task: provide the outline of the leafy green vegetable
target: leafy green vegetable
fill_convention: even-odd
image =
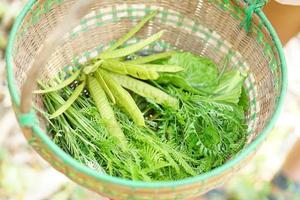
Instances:
[[[51,115],[43,113],[49,123],[48,127],[55,143],[77,160],[100,173],[105,173],[115,176],[133,180],[156,181],[162,181],[177,180],[203,173],[221,165],[241,150],[246,143],[247,135],[247,126],[244,113],[248,108],[248,98],[242,87],[246,76],[235,70],[227,71],[228,56],[219,74],[215,63],[208,58],[198,56],[188,52],[167,52],[151,55],[140,57],[140,52],[144,47],[161,38],[163,31],[153,35],[146,39],[127,47],[121,47],[125,42],[132,37],[151,19],[155,16],[156,12],[152,12],[112,46],[95,58],[82,65],[75,73],[65,80],[55,79],[50,81],[50,85],[57,85],[49,89],[45,84],[40,83],[42,94],[45,107]],[[68,86],[74,80],[73,89]],[[78,87],[75,82],[82,82]],[[80,95],[83,90],[85,95]]]
[[[246,77],[246,76],[242,74],[238,71],[236,70],[232,70],[230,71],[225,73],[220,80],[218,86],[214,89],[213,93],[214,94],[210,97],[216,101],[223,101],[225,102],[237,104],[239,102],[241,94],[244,81]]]
[[[56,86],[39,92],[44,93],[55,92],[64,88],[74,81],[75,81],[79,75],[79,81],[83,81],[82,85],[71,84],[76,87],[73,93],[65,104],[52,114],[52,118],[56,117],[66,112],[79,96],[84,89],[86,80],[90,83],[84,93],[90,92],[103,118],[105,118],[101,108],[105,108],[112,121],[111,123],[106,123],[107,128],[111,133],[113,135],[122,135],[121,131],[115,123],[109,104],[106,100],[106,95],[108,95],[113,104],[117,103],[124,110],[128,113],[134,122],[141,126],[145,125],[143,115],[129,93],[121,85],[121,84],[114,80],[111,74],[116,73],[132,76],[142,80],[156,80],[159,76],[159,72],[166,72],[173,73],[184,70],[181,67],[172,65],[165,66],[149,64],[131,64],[125,61],[127,56],[135,53],[158,39],[163,35],[164,31],[161,31],[153,35],[148,38],[130,46],[118,49],[121,46],[136,33],[150,20],[158,13],[155,11],[146,16],[134,27],[125,35],[118,40],[114,45],[107,50],[103,52],[97,57],[90,60],[86,63],[80,66],[81,69],[77,70],[71,77],[63,81]],[[153,93],[154,97],[160,97],[165,98],[161,100],[157,99],[158,102],[165,103],[172,101],[171,106],[178,106],[177,101],[172,98],[166,98],[168,95],[163,96],[161,91],[152,89],[151,92],[156,91],[157,95]],[[162,58],[170,57],[173,53],[166,52],[155,56],[151,56],[149,60],[142,60],[146,62]],[[135,82],[144,86],[143,82]],[[136,86],[136,88],[141,88],[143,87]],[[104,91],[104,96],[101,92]]]
[[[182,87],[187,90],[193,92],[193,88],[203,92],[210,92],[217,84],[218,71],[216,66],[214,62],[207,58],[197,56],[187,52],[173,54],[167,63],[171,65],[176,65],[184,68],[184,71],[173,76],[171,75],[162,76],[160,79],[160,82],[165,83],[171,83],[177,86]]]
[[[195,94],[205,94],[207,93],[201,90],[198,90],[190,85],[182,76],[174,74],[162,74],[164,73],[160,74],[160,78],[157,81],[157,83],[167,85],[167,84],[171,84],[178,87]]]
[[[71,108],[67,110],[65,114],[51,120],[50,127],[54,136],[54,141],[69,154],[83,163],[102,173],[107,173],[111,175],[135,180],[154,181],[161,181],[176,180],[206,172],[221,165],[243,148],[247,138],[246,131],[247,127],[244,116],[243,108],[236,104],[216,101],[208,97],[182,91],[182,89],[171,85],[164,85],[160,88],[180,101],[180,106],[176,109],[169,107],[162,107],[149,99],[145,99],[138,95],[132,96],[145,116],[146,127],[142,127],[131,121],[129,116],[114,106],[113,107],[118,122],[126,138],[112,135],[113,131],[107,129],[107,112],[103,109],[96,108],[95,104],[98,100],[92,101],[88,98],[81,96],[75,101]],[[62,93],[71,94],[69,88],[65,88],[61,91],[44,94],[44,101],[46,108],[50,111],[55,110],[62,102],[57,100]],[[130,86],[130,81],[119,80],[122,86],[133,87],[140,87],[136,85]],[[121,141],[127,141],[126,147],[117,145]],[[130,78],[123,75],[116,75],[123,77]],[[93,94],[96,98],[100,96]]]
[[[114,108],[123,130],[127,137],[130,144],[126,146],[126,151],[117,145],[117,141],[107,132],[104,124],[107,123],[100,114],[93,101],[80,96],[72,106],[71,108],[66,111],[65,115],[61,115],[57,118],[51,120],[51,128],[53,135],[53,140],[67,152],[81,162],[97,170],[101,173],[107,173],[111,175],[137,180],[155,181],[158,180],[173,180],[197,174],[193,166],[197,161],[187,155],[184,151],[180,151],[173,142],[161,141],[154,130],[146,128],[141,128],[131,121],[128,116],[115,107]],[[54,110],[63,100],[58,92],[44,94],[44,103],[48,110]],[[72,91],[65,87],[63,92],[68,94]],[[60,135],[61,131],[64,135]]]

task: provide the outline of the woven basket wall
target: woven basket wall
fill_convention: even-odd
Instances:
[[[58,71],[67,66],[84,61],[95,56],[112,41],[123,35],[147,13],[153,10],[160,10],[160,12],[131,42],[147,37],[162,29],[166,30],[162,40],[147,48],[161,51],[172,48],[180,49],[209,57],[221,66],[222,60],[228,55],[230,59],[229,66],[249,74],[245,84],[250,100],[251,108],[247,114],[249,140],[244,152],[221,167],[209,173],[185,180],[166,183],[149,183],[128,181],[99,174],[81,165],[59,150],[51,141],[47,135],[45,122],[40,119],[40,124],[32,129],[24,129],[24,133],[29,142],[39,154],[53,166],[76,182],[101,194],[116,199],[192,199],[211,189],[227,180],[250,160],[265,137],[272,124],[270,120],[274,118],[274,112],[278,110],[278,105],[281,101],[283,86],[283,75],[284,61],[282,56],[281,47],[276,40],[274,33],[270,33],[269,23],[259,15],[254,13],[251,33],[247,34],[241,27],[241,23],[245,17],[245,3],[237,3],[233,1],[209,0],[185,0],[181,1],[173,0],[133,0],[129,1],[113,0],[97,0],[91,11],[73,31],[64,35],[65,41],[53,54],[49,59],[48,65],[44,69],[41,77],[45,80],[55,75]],[[20,89],[26,78],[31,76],[27,73],[34,59],[46,36],[64,16],[75,0],[31,0],[19,18],[13,34],[8,53],[8,69],[9,83],[15,109],[18,115],[18,101]],[[39,97],[35,97],[34,100],[36,104],[42,107]]]

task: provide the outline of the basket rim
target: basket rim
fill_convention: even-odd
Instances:
[[[154,182],[136,181],[115,177],[105,174],[98,173],[95,171],[82,164],[67,154],[57,146],[36,123],[32,128],[32,130],[41,141],[46,144],[51,152],[52,153],[57,156],[66,164],[78,171],[94,178],[97,180],[103,181],[108,183],[121,185],[126,187],[154,189],[163,188],[172,188],[203,182],[208,179],[221,175],[225,171],[229,170],[246,158],[252,153],[256,151],[258,146],[264,141],[274,126],[282,108],[287,89],[287,71],[283,48],[280,40],[276,32],[262,10],[258,9],[256,13],[269,32],[275,44],[281,63],[280,67],[281,71],[282,84],[281,86],[280,95],[276,104],[275,110],[271,118],[262,132],[258,135],[256,139],[233,158],[222,165],[208,172],[192,177],[174,181]],[[13,61],[12,51],[16,37],[16,35],[26,15],[37,1],[38,0],[29,0],[17,18],[11,31],[6,52],[6,62],[8,87],[14,107],[18,109],[20,105],[20,97],[15,80],[13,66],[14,66]],[[247,3],[247,0],[243,1]]]

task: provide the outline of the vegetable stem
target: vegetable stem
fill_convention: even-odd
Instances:
[[[50,116],[50,119],[56,118],[57,117],[63,113],[71,106],[81,93],[83,90],[85,86],[85,81],[83,81],[74,91],[72,95],[70,97],[65,103],[65,104],[60,107],[59,109]]]
[[[159,11],[154,11],[152,12],[146,16],[133,28],[126,34],[122,37],[114,44],[108,49],[104,52],[110,52],[116,49],[122,45],[128,40],[131,38],[144,27],[146,23],[152,19],[158,12]]]
[[[69,85],[77,79],[80,73],[80,70],[77,71],[70,76],[70,77],[63,81],[59,84],[55,86],[48,89],[43,90],[39,90],[32,92],[35,94],[42,94],[56,91],[60,90],[65,87]]]
[[[150,63],[154,61],[166,58],[168,58],[175,54],[177,52],[175,51],[169,51],[167,52],[166,52],[155,54],[148,56],[142,57],[132,60],[126,61],[126,63],[131,64],[141,64]]]
[[[156,41],[162,37],[165,31],[163,30],[153,35],[148,38],[130,46],[119,49],[112,51],[107,52],[107,51],[102,53],[100,56],[101,59],[109,59],[123,57],[127,56],[136,52],[142,49],[152,43]]]

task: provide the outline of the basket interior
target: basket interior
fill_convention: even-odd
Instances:
[[[58,47],[49,59],[48,64],[43,70],[41,78],[45,80],[52,77],[65,67],[84,61],[95,56],[112,41],[123,35],[142,17],[151,10],[160,10],[159,14],[130,42],[145,38],[162,29],[166,30],[162,40],[147,48],[159,51],[174,48],[192,52],[199,55],[210,57],[220,66],[225,57],[230,56],[229,66],[248,73],[248,77],[245,83],[245,87],[249,96],[251,108],[247,114],[249,139],[247,143],[251,143],[266,126],[273,114],[281,89],[281,79],[280,62],[274,42],[258,16],[254,16],[251,34],[247,34],[240,26],[244,15],[243,9],[233,3],[226,4],[222,1],[216,0],[199,0],[179,1],[151,0],[147,1],[141,0],[122,1],[118,0],[102,0],[95,3],[91,12],[82,19],[80,24],[72,31],[64,35],[66,41]],[[35,58],[36,52],[41,47],[46,36],[64,16],[69,8],[75,1],[71,0],[58,1],[38,0],[24,19],[21,27],[17,34],[13,49],[14,73],[17,86],[19,90],[28,76],[27,72]],[[43,107],[38,95],[34,100],[38,106]],[[40,119],[42,128],[45,128],[45,122]]]

